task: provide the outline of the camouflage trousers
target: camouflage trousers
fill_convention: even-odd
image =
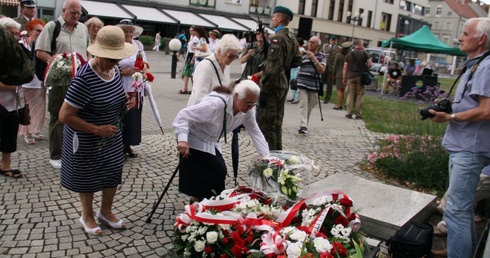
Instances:
[[[284,113],[284,107],[287,95],[288,89],[286,88],[274,88],[272,89],[263,89],[260,94],[259,101],[259,107],[257,113],[257,119],[259,127],[264,135],[265,138],[268,143],[270,150],[282,150],[282,128]]]

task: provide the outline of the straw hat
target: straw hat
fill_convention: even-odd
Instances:
[[[137,38],[138,37],[142,34],[143,30],[143,28],[134,24],[130,19],[123,19],[115,26],[122,27],[129,26],[133,27],[134,31],[133,32],[133,38]]]
[[[209,31],[210,36],[212,34],[216,36],[217,37],[221,36],[220,35],[220,32],[218,30],[214,29],[214,30]]]
[[[97,39],[96,43],[88,47],[87,51],[91,54],[98,57],[114,59],[122,59],[132,56],[136,51],[136,47],[129,43],[125,43],[125,38],[124,33],[121,28],[114,26],[105,26],[98,31],[97,35]]]

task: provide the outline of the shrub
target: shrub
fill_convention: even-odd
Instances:
[[[139,41],[145,46],[153,46],[154,44],[154,38],[153,36],[143,35],[139,37]]]
[[[428,135],[393,135],[385,138],[377,142],[376,148],[377,150],[367,156],[368,167],[386,177],[391,178],[404,185],[422,191],[442,196],[445,192],[448,175],[448,162],[449,156],[447,151],[441,147],[441,142],[442,138]]]

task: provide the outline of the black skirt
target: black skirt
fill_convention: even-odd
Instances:
[[[204,198],[209,198],[213,196],[218,195],[225,189],[225,181],[227,170],[225,162],[218,150],[216,150],[216,156],[211,154],[190,148],[190,155],[181,161],[181,165],[179,173],[179,191],[193,197]]]

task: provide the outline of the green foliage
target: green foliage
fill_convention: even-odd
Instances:
[[[154,38],[153,36],[143,35],[139,37],[139,40],[143,45],[148,46],[153,46],[154,44]]]
[[[441,145],[442,137],[445,131],[446,123],[437,124],[429,120],[422,121],[418,109],[429,105],[429,103],[419,103],[408,100],[390,100],[375,96],[366,96],[364,100],[363,117],[367,127],[370,131],[389,134],[389,136],[375,143],[375,151],[368,155],[366,168],[409,187],[441,196],[445,193],[448,174],[448,153]]]

